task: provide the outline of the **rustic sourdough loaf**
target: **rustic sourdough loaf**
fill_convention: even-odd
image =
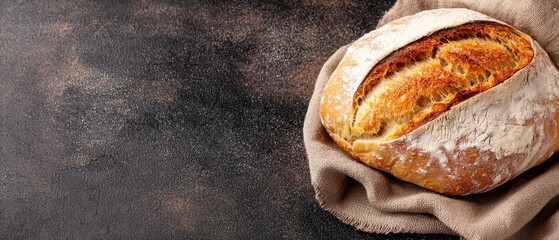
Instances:
[[[541,46],[527,35],[504,23],[477,12],[465,9],[437,9],[423,12],[397,20],[367,34],[352,44],[326,85],[321,99],[320,116],[324,126],[334,141],[354,158],[374,168],[388,172],[398,178],[444,194],[463,195],[488,191],[549,158],[559,147],[558,127],[559,113],[559,73]]]

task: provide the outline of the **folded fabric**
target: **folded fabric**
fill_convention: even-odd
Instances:
[[[542,165],[528,171],[498,188],[485,193],[461,197],[448,197],[399,180],[387,174],[371,168],[352,159],[335,144],[321,125],[318,113],[320,97],[324,86],[346,51],[347,45],[337,51],[324,65],[318,77],[313,95],[310,102],[304,125],[304,139],[309,161],[311,180],[315,190],[317,200],[323,207],[344,222],[350,224],[363,231],[379,233],[400,232],[427,233],[442,233],[459,235],[468,239],[539,239],[544,238],[559,239],[559,172],[558,153]],[[378,27],[390,21],[425,10],[439,8],[463,7],[475,10],[505,22],[532,36],[544,47],[557,67],[559,61],[559,32],[556,28],[559,24],[559,2],[551,1],[512,1],[508,0],[490,1],[456,0],[452,1],[400,0],[380,21]]]

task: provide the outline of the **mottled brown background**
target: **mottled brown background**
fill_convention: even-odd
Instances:
[[[233,239],[258,238],[319,239],[324,238],[397,238],[452,239],[448,236],[390,235],[368,235],[345,225],[320,208],[314,200],[302,138],[302,124],[315,79],[324,61],[339,47],[373,29],[380,16],[394,1],[227,1],[46,1],[0,1],[0,236],[12,239],[146,239],[216,238]]]

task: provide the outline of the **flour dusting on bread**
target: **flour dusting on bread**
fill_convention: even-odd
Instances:
[[[532,167],[541,163],[559,149],[559,73],[541,46],[528,36],[504,23],[477,12],[465,9],[437,9],[423,12],[394,21],[364,36],[352,44],[325,87],[321,101],[320,114],[323,124],[335,142],[353,157],[372,167],[388,172],[401,179],[444,194],[462,195],[487,191],[500,185]]]

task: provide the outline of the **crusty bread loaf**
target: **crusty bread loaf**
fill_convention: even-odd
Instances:
[[[463,9],[437,9],[423,12],[394,21],[364,36],[352,44],[325,86],[321,101],[320,114],[323,124],[334,141],[354,158],[370,166],[390,173],[398,178],[444,194],[463,195],[488,191],[549,158],[559,147],[559,73],[539,44],[527,35],[506,24],[474,11]]]

